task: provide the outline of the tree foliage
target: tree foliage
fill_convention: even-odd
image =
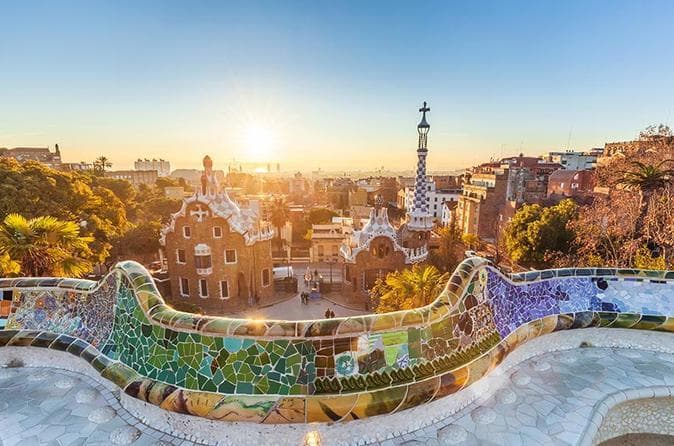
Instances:
[[[90,245],[89,261],[96,263],[102,262],[108,257],[112,239],[123,232],[128,224],[126,206],[115,193],[99,181],[105,179],[96,177],[89,173],[69,173],[54,170],[35,162],[20,163],[12,159],[0,159],[0,216],[17,213],[29,218],[44,216],[52,216],[60,220],[74,222],[81,225],[82,236],[91,236],[95,239]]]
[[[277,230],[277,237],[280,238],[280,234],[281,230],[289,220],[290,212],[289,207],[286,201],[283,197],[275,197],[273,200],[270,212],[270,220],[272,224]]]
[[[0,163],[0,217],[15,213],[20,214],[28,219],[45,216],[50,216],[59,220],[76,224],[82,237],[92,237],[87,250],[79,254],[91,265],[113,262],[130,252],[135,256],[157,254],[160,224],[168,221],[170,214],[179,210],[181,202],[164,197],[163,187],[156,185],[142,186],[136,189],[128,181],[103,177],[90,172],[61,172],[31,161],[21,163],[11,158],[1,158]],[[152,238],[143,241],[141,235]],[[177,180],[169,180],[169,184],[175,184]],[[159,183],[163,185],[168,182],[163,179]],[[7,268],[0,263],[0,268]]]
[[[145,221],[133,226],[122,234],[113,240],[113,248],[111,251],[111,258],[119,260],[126,259],[143,259],[143,257],[157,253],[160,248],[159,238],[160,236],[161,223],[156,218],[155,220]]]
[[[62,221],[50,216],[44,216],[28,219],[18,214],[8,214],[0,226],[0,255],[8,256],[8,262],[19,266],[21,274],[31,276],[68,276],[79,277],[91,271],[89,244],[94,240],[90,237],[81,237],[79,224],[68,221]]]
[[[11,259],[9,255],[5,253],[6,254],[0,254],[0,277],[12,277],[20,275],[21,271],[21,265],[17,262],[15,260]]]
[[[624,186],[628,190],[636,191],[639,195],[639,212],[635,222],[634,233],[635,238],[639,240],[643,235],[644,221],[648,213],[651,200],[653,194],[671,184],[674,179],[674,170],[665,166],[670,164],[672,160],[667,159],[656,163],[646,163],[639,161],[632,161],[631,165],[632,169],[621,172],[623,177],[618,180],[618,185]]]
[[[391,272],[384,278],[378,279],[371,291],[371,298],[377,304],[376,312],[380,313],[417,308],[429,304],[439,296],[448,281],[449,273],[442,273],[435,267],[431,265],[415,265],[410,269]]]
[[[463,243],[471,249],[476,250],[474,249],[479,249],[481,244],[480,238],[475,234],[469,233],[467,233],[462,235],[461,239]]]
[[[441,272],[453,272],[463,258],[464,245],[462,241],[461,232],[455,225],[444,227],[438,231],[439,242],[438,240],[438,248],[429,252],[429,262]]]
[[[511,259],[518,264],[537,267],[546,266],[546,261],[551,257],[560,253],[564,254],[568,253],[574,239],[574,232],[568,227],[568,223],[574,219],[578,209],[576,204],[571,200],[567,199],[554,206],[545,208],[537,204],[526,205],[519,209],[504,230],[504,238],[506,251]]]
[[[112,167],[112,165],[108,158],[104,156],[100,156],[94,160],[93,164],[94,172],[97,174],[102,176],[107,169]]]
[[[575,232],[574,248],[572,254],[558,262],[558,266],[593,266],[654,268],[663,266],[667,268],[674,268],[674,187],[670,160],[674,159],[674,141],[662,138],[636,142],[634,149],[624,156],[614,156],[609,161],[598,166],[596,171],[597,185],[607,190],[608,194],[596,196],[593,202],[581,208],[575,221],[570,225]],[[646,131],[651,137],[654,131]]]
[[[670,127],[661,123],[657,125],[651,125],[647,127],[642,131],[640,132],[639,137],[640,139],[644,139],[656,137],[669,137],[673,135],[672,131]]]
[[[339,216],[338,214],[331,210],[326,208],[315,208],[310,210],[307,220],[309,224],[326,224],[331,222],[333,217]]]

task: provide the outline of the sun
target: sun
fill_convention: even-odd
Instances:
[[[245,130],[244,139],[244,148],[247,158],[252,161],[268,161],[272,158],[276,145],[276,140],[274,132],[270,128],[259,126],[250,126]]]

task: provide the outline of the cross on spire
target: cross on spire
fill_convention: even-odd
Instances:
[[[424,100],[422,108],[419,109],[419,112],[422,112],[423,114],[422,118],[426,118],[425,117],[426,112],[430,111],[430,107],[427,107],[427,102],[425,101]]]

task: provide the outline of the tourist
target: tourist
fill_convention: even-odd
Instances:
[[[335,314],[333,310],[331,309],[329,309],[330,314],[329,318],[335,318]]]
[[[329,307],[328,310],[327,308],[324,314],[325,319],[330,319],[331,317],[331,315]]]

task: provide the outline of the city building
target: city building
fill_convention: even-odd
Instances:
[[[383,204],[380,198],[371,210],[370,217],[362,229],[352,233],[341,246],[340,250],[345,266],[344,286],[342,290],[342,294],[348,303],[369,303],[369,291],[375,283],[377,279],[385,277],[388,273],[408,268],[417,263],[425,261],[428,255],[428,251],[425,245],[414,248],[403,247],[399,242],[399,233],[389,221],[387,208]]]
[[[61,163],[60,170],[67,171],[87,171],[94,170],[94,166],[93,163],[81,162],[77,163]]]
[[[433,218],[433,220],[438,222],[442,220],[442,207],[445,202],[452,203],[457,203],[463,191],[460,186],[452,188],[438,188],[434,177],[429,177],[425,183],[425,187],[429,205],[429,211]],[[416,187],[407,187],[399,191],[398,202],[398,207],[405,209],[409,209],[413,205]]]
[[[290,180],[289,185],[289,194],[292,195],[301,197],[310,192],[310,183],[300,172],[296,172]]]
[[[526,157],[521,154],[518,156],[505,158],[500,161],[499,169],[508,174],[506,197],[506,201],[514,201],[517,208],[523,204],[530,204],[539,203],[544,200],[547,195],[547,185],[550,174],[557,170],[562,169],[562,165],[554,162],[550,162],[540,158],[534,157]]]
[[[433,224],[426,192],[427,179],[426,175],[427,137],[430,127],[426,119],[426,113],[430,110],[425,103],[419,111],[423,114],[417,129],[419,137],[417,152],[418,159],[416,181],[416,191],[412,205],[407,210],[406,220],[397,230],[389,221],[387,208],[382,197],[378,196],[375,201],[375,206],[371,208],[369,218],[361,229],[353,232],[342,246],[340,252],[345,264],[345,275],[342,293],[348,302],[369,305],[369,293],[378,278],[382,278],[391,272],[401,270],[426,260],[428,256],[428,242]]]
[[[595,184],[595,175],[593,171],[589,170],[559,170],[552,173],[549,178],[547,192],[549,197],[554,197],[564,198],[568,197],[581,198],[589,197],[593,192]]]
[[[273,296],[271,241],[275,233],[269,224],[260,220],[255,212],[237,205],[220,185],[213,170],[211,158],[207,156],[203,160],[204,168],[200,186],[192,196],[184,198],[181,209],[171,216],[171,220],[161,231],[161,242],[167,261],[172,293],[172,301],[185,302],[196,305],[209,314],[221,314],[268,302]]]
[[[338,261],[340,255],[340,246],[344,243],[346,239],[353,231],[353,226],[339,222],[338,223],[322,224],[316,224],[312,225],[310,256],[310,262]]]
[[[475,168],[463,186],[463,192],[458,202],[456,220],[463,234],[473,234],[483,239],[493,240],[497,233],[496,225],[499,218],[500,209],[505,203],[508,179],[508,171],[501,169],[499,163],[486,163]]]
[[[171,172],[170,177],[173,178],[178,179],[182,178],[190,185],[196,188],[200,186],[201,179],[202,175],[202,171],[198,169],[176,169]],[[225,174],[223,170],[215,170],[214,168],[213,172],[219,184],[225,184]]]
[[[18,161],[36,161],[54,169],[60,169],[62,164],[61,155],[58,144],[56,144],[54,153],[50,151],[49,147],[18,147],[9,149],[5,148],[0,148],[0,157],[14,158]]]
[[[170,175],[171,171],[170,166],[170,162],[162,159],[150,159],[139,159],[134,162],[134,169],[138,171],[143,171],[156,170],[159,177],[166,177]]]
[[[456,211],[456,221],[463,234],[473,234],[488,242],[494,242],[502,226],[508,222],[519,207],[525,204],[541,203],[547,198],[548,179],[552,173],[562,168],[561,164],[548,161],[542,158],[520,156],[515,156],[479,165],[466,173],[466,177]]]
[[[365,188],[361,187],[357,187],[356,189],[348,192],[348,203],[350,207],[357,206],[367,206],[368,202],[368,192]]]
[[[143,184],[150,185],[155,184],[158,177],[158,174],[156,170],[120,170],[116,171],[105,171],[103,176],[111,178],[125,180],[129,181],[132,185],[137,186]]]
[[[561,165],[563,169],[570,170],[590,170],[595,168],[597,162],[598,154],[596,150],[585,152],[569,150],[565,151],[560,151],[550,152],[543,158],[550,163],[556,163]]]
[[[185,196],[185,192],[184,187],[178,186],[168,186],[164,188],[164,196],[167,198],[178,200],[182,200]]]

